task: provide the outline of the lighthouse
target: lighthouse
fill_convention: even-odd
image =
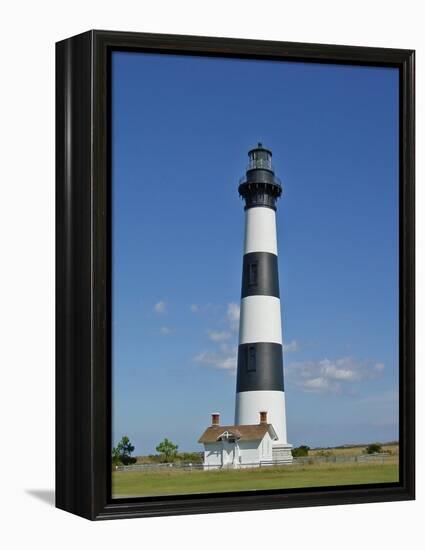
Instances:
[[[277,202],[282,193],[281,183],[274,173],[272,165],[272,152],[258,143],[257,147],[248,152],[249,163],[244,177],[240,180],[238,190],[245,203],[245,232],[242,279],[235,413],[235,425],[256,425],[260,413],[267,414],[268,422],[272,425],[277,436],[272,445],[272,461],[292,462],[291,447],[287,441],[283,365],[283,356],[281,314],[278,271],[278,256],[276,226],[276,212]]]
[[[220,423],[220,413],[212,413],[210,426],[205,429],[198,442],[204,445],[204,469],[231,468],[246,468],[292,462],[292,445],[287,443],[283,363],[283,354],[276,229],[276,204],[283,191],[280,182],[274,173],[271,160],[272,153],[260,144],[249,152],[249,163],[245,175],[239,182],[239,193],[245,202],[245,236],[243,262],[236,391],[235,421],[232,425]]]

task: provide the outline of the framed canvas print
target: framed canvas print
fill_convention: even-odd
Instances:
[[[57,43],[57,267],[56,506],[89,519],[104,519],[414,499],[414,51],[405,50],[99,31],[91,31]]]

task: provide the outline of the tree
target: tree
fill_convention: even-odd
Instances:
[[[382,446],[378,443],[372,443],[374,444],[369,444],[365,450],[366,453],[369,454],[379,453],[382,452]]]
[[[298,447],[297,447],[292,450],[292,456],[295,457],[301,457],[308,456],[308,452],[310,449],[310,447],[306,445],[302,445]]]
[[[116,446],[112,450],[112,463],[113,467],[117,467],[121,462],[121,459],[120,454]]]
[[[135,463],[137,459],[131,455],[135,448],[131,443],[128,436],[123,436],[121,440],[116,447],[112,448],[112,464],[116,465],[121,462],[122,464],[126,465]]]
[[[156,446],[156,451],[160,453],[163,458],[162,462],[170,462],[175,458],[177,454],[178,446],[171,441],[166,438]]]

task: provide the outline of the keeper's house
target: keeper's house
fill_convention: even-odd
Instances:
[[[272,463],[272,449],[273,443],[278,437],[272,425],[267,422],[267,412],[261,411],[259,424],[249,425],[220,425],[219,413],[212,413],[212,425],[206,429],[197,442],[204,444],[204,469],[237,468],[255,467]]]

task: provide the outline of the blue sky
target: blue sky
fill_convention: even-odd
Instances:
[[[202,450],[196,441],[209,422],[209,413],[220,410],[223,422],[233,423],[236,356],[244,222],[243,204],[237,194],[238,178],[244,174],[248,151],[259,141],[272,149],[275,169],[283,184],[285,194],[278,204],[279,268],[285,350],[284,358],[288,437],[290,444],[326,445],[398,439],[398,73],[396,69],[114,52],[112,63],[112,182],[113,204],[112,231],[113,265],[113,441],[127,433],[139,454],[153,453],[156,444],[166,436],[179,444],[180,450]]]

